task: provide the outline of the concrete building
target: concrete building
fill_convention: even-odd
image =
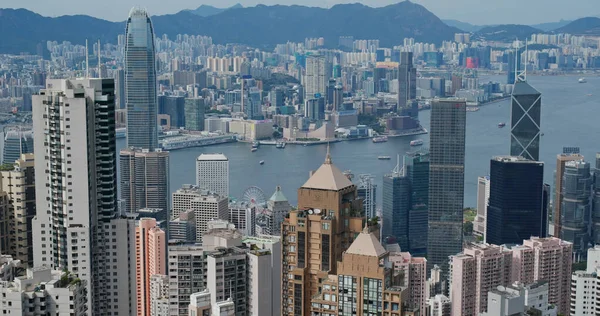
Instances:
[[[124,201],[124,211],[129,212],[134,212],[144,208],[161,209],[165,210],[169,209],[168,200],[168,195],[170,191],[169,184],[169,152],[159,150],[153,151],[142,149],[129,148],[121,150],[119,155],[120,165],[121,201]]]
[[[598,286],[600,282],[598,278],[598,274],[600,271],[600,246],[596,246],[587,250],[587,263],[586,270],[574,271],[571,277],[571,288],[570,311],[570,315],[576,316],[591,315],[595,315],[594,313],[597,303],[600,298],[600,291],[598,291]]]
[[[277,186],[275,191],[272,195],[267,202],[267,207],[271,214],[271,222],[269,223],[270,229],[270,235],[281,236],[281,226],[286,216],[292,208],[287,199],[283,193],[280,186]]]
[[[137,315],[140,316],[148,315],[152,309],[151,298],[151,277],[154,275],[164,275],[167,273],[166,264],[166,239],[165,232],[158,227],[155,219],[151,218],[141,218],[136,229],[136,284],[137,306]]]
[[[429,299],[428,298],[427,305],[429,311],[428,316],[451,316],[451,303],[449,298],[441,294],[437,294]]]
[[[482,237],[484,242],[486,242],[486,226],[487,210],[489,201],[490,191],[490,176],[484,176],[478,177],[477,194],[477,213],[474,221],[473,232],[478,236]]]
[[[226,220],[228,217],[228,198],[206,192],[200,196],[190,201],[190,209],[194,210],[194,214],[196,231],[196,241],[201,243],[203,234],[208,231],[208,222],[217,219],[222,219]]]
[[[304,78],[303,83],[305,94],[304,99],[306,100],[311,99],[318,95],[326,97],[327,88],[327,84],[328,80],[331,75],[326,73],[327,66],[327,62],[325,56],[315,55],[311,55],[306,57],[306,65],[305,74]]]
[[[229,203],[228,215],[226,219],[230,222],[245,235],[254,236],[257,230],[257,225],[259,225],[259,221],[264,231],[268,231],[269,229],[268,225],[270,221],[271,215],[268,211],[260,210],[261,214],[257,214],[260,207],[256,205],[252,205],[246,202],[240,201]]]
[[[211,296],[209,290],[205,290],[200,292],[194,293],[190,295],[190,302],[188,310],[189,312],[188,316],[198,316],[211,315],[212,310],[211,307]]]
[[[548,304],[548,284],[545,282],[537,282],[529,285],[525,285],[518,283],[508,286],[500,286],[488,292],[488,299],[487,312],[481,313],[480,316],[511,316],[524,315],[556,316],[557,312],[556,308]]]
[[[594,184],[594,188],[593,203],[594,203],[592,215],[592,236],[591,240],[593,244],[600,244],[600,153],[597,153],[596,156],[594,174],[595,181]]]
[[[205,281],[206,276],[205,269],[204,251],[201,246],[193,244],[171,243],[168,247],[168,266],[169,288],[169,316],[187,316],[190,302],[190,295],[201,291],[206,288]]]
[[[281,315],[307,315],[311,309],[311,298],[317,294],[323,280],[327,280],[330,274],[337,274],[337,263],[342,257],[342,253],[353,243],[355,234],[363,230],[363,222],[362,201],[357,198],[356,187],[338,168],[334,166],[328,150],[325,161],[317,171],[313,172],[308,180],[298,191],[298,210],[292,210],[282,224],[282,262],[282,275],[287,276],[283,278],[282,289],[282,306]],[[309,258],[322,258],[319,260],[313,260]]]
[[[180,213],[177,217],[169,221],[168,230],[169,236],[168,240],[176,240],[188,242],[196,242],[195,214],[193,210],[189,209],[185,211]]]
[[[196,183],[198,187],[227,198],[229,197],[229,159],[223,154],[201,154],[196,161]]]
[[[441,99],[433,102],[431,112],[430,149],[429,198],[428,229],[428,244],[427,249],[429,269],[435,265],[439,266],[447,276],[448,257],[462,251],[463,222],[465,143],[466,119],[466,101],[459,99]]]
[[[86,286],[85,282],[73,275],[66,274],[63,272],[54,270],[49,267],[45,266],[40,268],[27,269],[26,275],[7,281],[0,282],[0,292],[2,296],[2,300],[0,300],[0,310],[2,314],[9,315],[29,315],[33,316],[56,315],[70,315],[79,316],[90,315],[86,308],[86,294],[85,290]]]
[[[426,310],[428,295],[427,282],[426,258],[420,257],[414,257],[408,252],[391,252],[389,255],[389,261],[393,263],[395,272],[403,274],[403,281],[400,285],[409,289],[407,305],[411,308],[418,308],[422,315],[424,315]]]
[[[510,284],[511,271],[512,265],[512,257],[511,252],[500,246],[484,244],[473,244],[463,249],[462,253],[451,257],[451,274],[450,299],[452,303],[452,316],[458,316],[477,315],[480,313],[485,312],[488,305],[488,292],[495,289],[499,285],[506,286]]]
[[[247,266],[247,256],[245,251],[237,248],[219,248],[207,253],[206,266],[207,288],[211,294],[211,305],[214,306],[219,302],[230,299],[235,304],[235,315],[242,316],[249,315],[247,307],[247,279],[248,275]]]
[[[560,237],[561,228],[562,192],[563,188],[563,184],[562,184],[565,166],[566,162],[571,161],[575,161],[584,160],[584,156],[577,153],[565,153],[557,155],[555,174],[554,184],[555,190],[553,200],[553,225],[554,230],[549,233],[556,237]]]
[[[273,122],[269,120],[242,120],[234,119],[229,122],[229,132],[238,135],[241,139],[249,141],[253,141],[272,138],[274,130],[273,129]]]
[[[169,315],[169,276],[162,274],[155,274],[150,277],[150,305],[149,316],[158,316]]]
[[[83,281],[87,295],[87,315],[104,315],[104,310],[122,314],[131,314],[135,310],[134,243],[132,223],[129,219],[117,217],[116,149],[114,119],[114,81],[110,79],[52,79],[46,81],[46,89],[41,90],[39,95],[33,96],[33,121],[36,152],[48,154],[35,160],[36,215],[32,221],[33,258],[36,265],[46,265],[53,269],[66,269]]]
[[[281,288],[282,281],[281,264],[282,260],[281,253],[281,238],[276,236],[263,236],[256,237],[244,237],[242,243],[247,247],[254,250],[248,251],[248,283],[249,287],[248,298],[248,307],[249,315],[264,316],[273,316],[280,315],[281,311],[281,299],[282,295]]]
[[[171,218],[177,218],[181,214],[191,209],[191,200],[201,196],[204,190],[202,190],[195,185],[187,184],[183,184],[181,188],[172,193],[172,207]]]

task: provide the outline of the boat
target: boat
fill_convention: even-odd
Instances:
[[[258,149],[259,148],[251,148],[251,152],[256,152]]]
[[[378,159],[381,160],[389,160],[392,158],[389,156],[378,156]]]
[[[418,140],[414,140],[410,142],[410,146],[419,146],[423,145],[423,140],[419,139]]]
[[[376,137],[372,139],[373,144],[374,143],[378,143],[387,142],[388,140],[387,136],[379,136],[381,137]]]
[[[264,160],[262,160],[258,163],[261,165],[263,165],[264,164]]]
[[[578,83],[587,83],[587,80],[584,78],[579,78],[578,81]]]
[[[498,122],[498,127],[501,128],[505,127],[506,124],[503,122],[499,123]]]
[[[260,144],[260,143],[256,141],[252,143],[252,148],[258,148]]]
[[[285,148],[286,144],[285,142],[277,142],[276,147],[276,148],[283,149]]]

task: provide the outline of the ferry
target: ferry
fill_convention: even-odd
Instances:
[[[389,156],[378,156],[378,159],[381,160],[389,160],[392,158]]]
[[[578,81],[578,83],[587,83],[587,80],[584,78],[579,78]]]
[[[261,165],[263,165],[264,164],[264,160],[262,160],[258,163]]]
[[[277,142],[276,147],[276,148],[283,149],[285,148],[286,144],[285,142]]]
[[[380,137],[376,137],[372,139],[373,144],[374,143],[378,143],[387,142],[388,140],[387,136],[382,136]]]
[[[259,148],[251,148],[251,152],[256,152],[258,149]]]
[[[423,145],[423,140],[419,139],[418,140],[414,140],[410,142],[410,146],[419,146]]]
[[[503,122],[499,123],[498,124],[498,128],[501,128],[505,127],[506,124]]]

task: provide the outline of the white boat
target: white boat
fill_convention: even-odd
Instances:
[[[277,142],[276,144],[276,148],[283,149],[285,148],[286,144],[285,142]]]
[[[389,156],[378,156],[378,159],[381,160],[389,160],[392,158]]]
[[[423,140],[419,139],[418,140],[414,140],[410,142],[410,146],[419,146],[423,145]]]
[[[387,136],[382,136],[380,137],[376,137],[372,139],[373,144],[374,143],[378,143],[387,142],[388,140]]]
[[[259,148],[251,148],[251,152],[256,152],[258,149]]]
[[[578,81],[578,83],[587,83],[587,80],[584,78],[579,78]]]
[[[262,160],[258,163],[261,165],[263,165],[264,164],[264,160]]]

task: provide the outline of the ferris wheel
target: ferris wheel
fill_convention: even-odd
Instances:
[[[251,186],[244,191],[243,196],[243,201],[249,205],[263,208],[266,204],[266,197],[264,193],[259,187],[255,186]]]

